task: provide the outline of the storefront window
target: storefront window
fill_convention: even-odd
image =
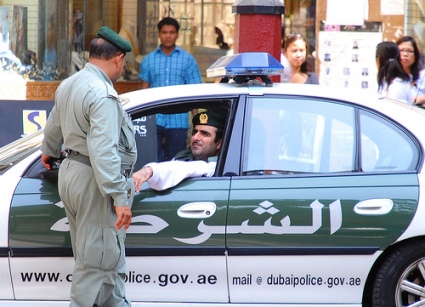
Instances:
[[[194,54],[204,78],[206,68],[221,56],[232,52],[233,45],[235,16],[231,10],[236,0],[0,0],[0,72],[13,74],[24,80],[60,81],[81,69],[87,61],[89,44],[100,26],[108,25],[131,43],[134,51],[127,55],[127,64],[121,81],[138,81],[137,75],[142,57],[158,47],[157,22],[167,15],[178,20],[181,26],[180,36],[176,44]],[[325,0],[314,0],[306,1],[293,0],[285,2],[285,15],[283,19],[283,35],[298,31],[307,38],[309,45],[309,60],[315,61],[315,51],[318,47],[316,11]],[[424,9],[422,1],[407,0],[405,6],[404,25],[397,21],[396,29],[403,29],[403,32],[396,35],[411,35],[416,39],[422,52],[425,48],[424,38]]]
[[[107,25],[131,42],[134,51],[127,55],[127,63],[122,80],[137,80],[139,65],[144,55],[158,47],[158,41],[156,25],[161,18],[169,16],[177,19],[181,25],[180,34],[177,44],[192,53],[198,61],[201,71],[205,73],[206,68],[233,47],[233,38],[234,16],[232,12],[233,0],[125,0],[73,0],[0,0],[0,20],[2,24],[2,41],[0,45],[4,71],[18,75],[27,80],[59,81],[81,69],[88,60],[88,47],[100,26]]]
[[[0,17],[2,37],[2,42],[0,45],[2,68],[3,72],[18,75],[27,80],[60,80],[69,75],[68,64],[70,57],[68,39],[68,18],[69,6],[68,1],[60,0],[37,0],[29,1],[5,0],[1,2],[0,11]]]
[[[406,4],[407,8],[405,18],[405,35],[412,36],[415,40],[421,53],[425,53],[425,40],[424,42],[425,36],[424,34],[425,30],[425,25],[424,21],[425,17],[425,5],[423,1],[412,0],[408,0]]]

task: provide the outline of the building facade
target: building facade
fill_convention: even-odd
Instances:
[[[161,18],[168,16],[176,18],[181,26],[178,45],[192,53],[197,60],[205,82],[214,82],[205,78],[205,71],[216,59],[231,52],[234,40],[233,36],[235,17],[231,10],[236,0],[0,0],[0,55],[2,66],[0,70],[0,99],[53,99],[54,91],[60,81],[82,68],[87,61],[89,43],[101,26],[106,25],[115,30],[132,44],[134,52],[127,55],[127,63],[124,74],[116,85],[118,91],[123,92],[140,88],[140,83],[137,77],[140,63],[144,56],[157,47],[158,41],[156,25]],[[314,64],[316,71],[320,73],[320,40],[321,25],[326,19],[326,8],[336,2],[329,0],[281,0],[285,7],[285,13],[282,17],[283,37],[296,31],[307,37],[309,58]],[[380,19],[376,14],[376,9],[387,2],[403,5],[402,16],[393,16],[392,23],[382,17],[382,39],[394,40],[399,35],[410,35],[416,38],[423,52],[424,49],[424,0],[401,0],[397,1],[379,0],[363,0],[369,11],[365,18]],[[393,31],[386,34],[385,27]]]

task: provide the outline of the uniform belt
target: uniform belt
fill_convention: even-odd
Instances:
[[[91,166],[90,158],[87,156],[75,151],[69,150],[68,149],[68,154],[67,158],[71,159],[69,160],[74,160],[84,164],[88,166]],[[129,178],[131,177],[133,173],[133,169],[127,169],[121,168],[121,174],[127,178]]]
[[[74,160],[84,164],[88,166],[91,166],[90,158],[87,156],[80,153],[76,151],[68,150],[68,154],[67,158],[71,160]]]
[[[127,178],[130,178],[132,176],[133,172],[133,170],[131,169],[121,169],[121,174]]]

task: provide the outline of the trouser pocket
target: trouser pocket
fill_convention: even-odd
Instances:
[[[117,267],[122,251],[118,235],[114,227],[93,224],[88,226],[87,230],[84,253],[84,266],[88,268],[93,268],[106,271],[113,270]]]

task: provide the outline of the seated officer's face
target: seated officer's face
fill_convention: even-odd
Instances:
[[[192,153],[197,160],[202,160],[207,161],[209,157],[215,156],[220,148],[221,146],[221,139],[216,142],[214,142],[216,135],[217,128],[211,126],[203,125],[196,125],[192,131],[192,135],[190,145]]]

